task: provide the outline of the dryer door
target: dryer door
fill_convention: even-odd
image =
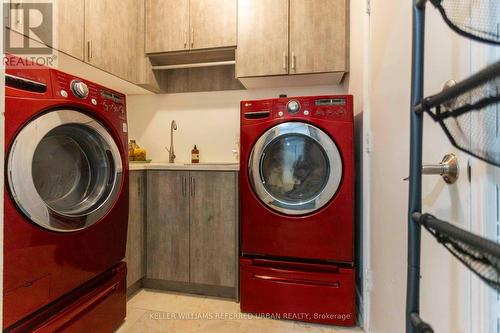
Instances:
[[[116,200],[121,186],[123,174],[120,152],[112,137],[102,124],[85,114],[74,110],[56,110],[44,114],[31,121],[19,132],[11,146],[8,157],[7,167],[9,188],[12,197],[22,212],[35,223],[42,227],[53,231],[70,232],[85,229],[97,222],[108,212]]]
[[[342,160],[338,149],[333,140],[324,132],[320,129],[307,123],[295,122],[288,122],[275,126],[262,135],[256,143],[251,154],[249,162],[249,177],[256,194],[263,203],[274,210],[289,215],[303,215],[317,211],[327,204],[335,195],[340,185],[342,174]]]

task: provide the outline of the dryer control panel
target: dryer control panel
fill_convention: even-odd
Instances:
[[[289,120],[295,118],[305,119],[309,118],[314,119],[320,119],[336,121],[344,121],[353,122],[353,95],[333,95],[331,96],[285,97],[267,100],[243,101],[241,103],[242,120],[259,120],[280,119]]]

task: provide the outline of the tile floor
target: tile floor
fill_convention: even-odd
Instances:
[[[239,310],[239,304],[232,301],[212,298],[149,290],[141,290],[128,301],[127,308],[127,319],[117,333],[254,333],[340,333],[344,332],[363,333],[360,328],[341,328],[279,320],[275,320],[256,318],[246,314],[242,314]],[[227,319],[221,319],[221,316],[234,317]]]

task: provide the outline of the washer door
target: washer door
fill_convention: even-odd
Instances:
[[[9,152],[7,166],[9,188],[12,196],[20,209],[35,223],[42,227],[53,231],[70,232],[85,229],[100,220],[109,210],[116,200],[122,180],[122,161],[118,147],[109,133],[99,122],[83,113],[71,110],[57,110],[43,114],[26,125],[16,137]]]
[[[249,161],[249,177],[254,190],[259,199],[269,207],[279,212],[290,215],[302,215],[311,213],[320,209],[332,199],[339,188],[342,176],[342,161],[338,148],[330,137],[320,129],[307,123],[295,122],[288,122],[275,126],[261,136],[254,146]]]

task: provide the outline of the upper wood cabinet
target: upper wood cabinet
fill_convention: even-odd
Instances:
[[[238,0],[238,39],[236,73],[238,78],[283,75],[329,73],[342,73],[347,71],[348,13],[347,6],[349,0]]]
[[[289,52],[288,41],[288,24],[289,20],[288,16],[289,0],[239,0],[238,5],[238,45],[236,53],[236,77],[282,75],[288,73],[288,56]]]
[[[232,46],[236,46],[236,24],[237,8],[236,0],[190,0],[190,23],[191,33],[190,44],[192,49],[200,49]]]
[[[171,1],[159,0],[146,0],[146,53],[154,53],[184,50],[188,48],[189,38],[189,0],[175,0]]]
[[[53,12],[56,17],[54,19],[53,31],[44,30],[44,33],[52,33],[53,43],[49,46],[76,58],[80,60],[84,60],[84,0],[53,0]],[[26,4],[31,2],[24,3],[20,1],[13,2],[12,0],[8,2],[9,6],[6,10],[5,17],[6,21],[5,26],[10,27],[12,30],[22,34],[24,33],[24,14],[23,10]]]
[[[346,70],[347,48],[346,41],[347,43],[346,33],[348,28],[346,0],[290,0],[290,74],[299,74],[344,71]]]
[[[137,46],[137,14],[139,2],[135,0],[85,0],[85,21],[87,48],[86,61],[91,64],[99,68],[117,76],[132,82],[136,82],[137,76],[137,66],[135,65],[138,53]]]
[[[177,51],[235,46],[236,42],[236,0],[177,0],[173,1],[157,0],[146,0],[146,53],[161,53]]]

